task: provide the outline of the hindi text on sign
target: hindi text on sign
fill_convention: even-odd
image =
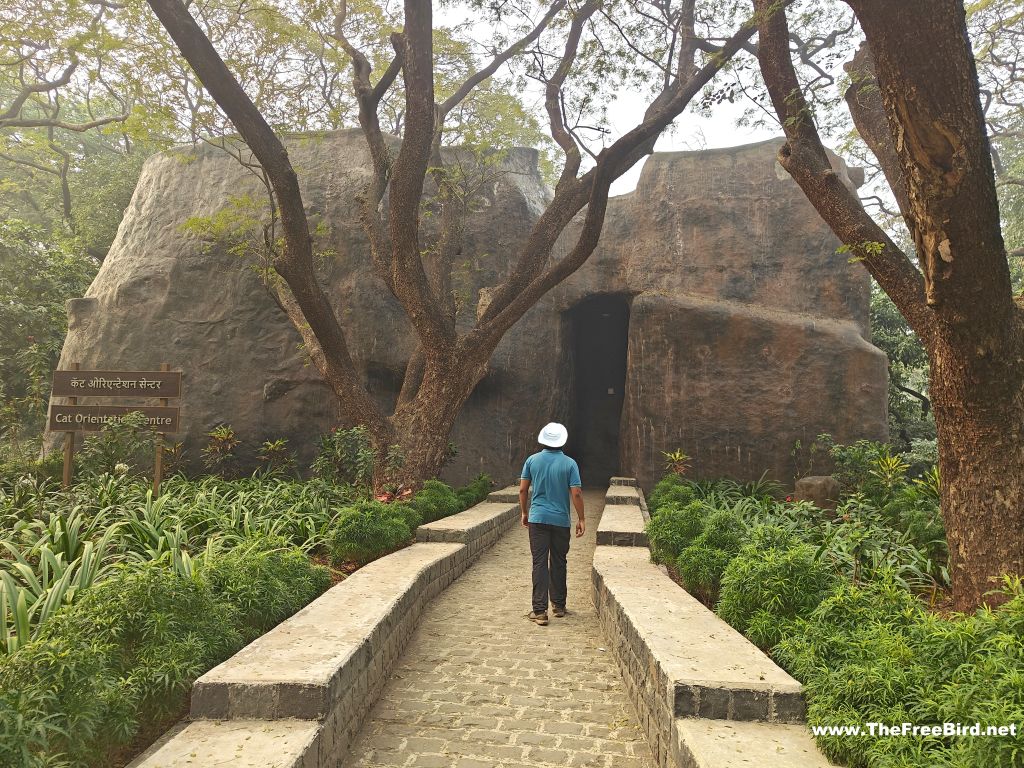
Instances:
[[[181,391],[181,371],[145,371],[59,370],[54,372],[53,385],[53,395],[57,397],[112,397],[179,398]]]

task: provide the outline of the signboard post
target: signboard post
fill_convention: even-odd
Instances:
[[[72,475],[75,435],[74,431],[65,431],[64,458],[64,462],[62,480],[62,487],[67,488],[71,486]],[[70,405],[77,405],[77,396],[70,396]],[[81,365],[77,362],[72,364],[72,371],[78,371]]]
[[[179,428],[179,407],[169,407],[169,400],[179,398],[181,394],[181,371],[171,371],[168,363],[162,363],[159,371],[130,372],[97,370],[81,371],[79,363],[73,363],[70,370],[54,371],[53,396],[69,398],[69,405],[50,405],[49,428],[52,432],[64,431],[65,435],[63,479],[64,488],[70,486],[72,478],[75,436],[77,432],[100,431],[105,425],[119,421],[125,415],[132,412],[142,412],[148,424],[156,433],[153,488],[154,496],[158,496],[163,472],[163,447],[165,434],[178,432]],[[160,406],[85,405],[79,404],[79,397],[159,398]]]
[[[163,469],[163,449],[164,431],[158,431],[156,435],[154,463],[153,494],[154,498],[159,495]],[[160,407],[168,407],[168,398],[162,397],[160,400]],[[160,368],[161,372],[165,372],[169,371],[169,365],[166,363],[162,363]]]

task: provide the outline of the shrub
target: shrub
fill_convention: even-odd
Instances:
[[[202,461],[207,470],[213,474],[228,476],[233,471],[235,463],[235,452],[241,442],[236,436],[234,429],[230,425],[222,424],[207,433],[207,444],[202,450]]]
[[[368,431],[363,426],[357,426],[350,429],[337,428],[320,437],[320,448],[312,466],[313,473],[322,479],[337,483],[361,486],[368,486],[372,480],[374,456]]]
[[[653,488],[648,501],[648,506],[652,513],[656,513],[664,504],[672,504],[684,506],[696,498],[692,486],[678,474],[666,474]]]
[[[339,519],[333,531],[331,542],[332,559],[336,564],[348,561],[363,565],[400,547],[411,539],[412,531],[405,520],[402,505],[389,505],[376,502],[362,502],[348,509]]]
[[[0,689],[4,708],[26,706],[33,718],[33,723],[6,723],[0,755],[19,749],[35,755],[60,754],[73,764],[106,765],[109,752],[131,742],[141,723],[149,723],[179,709],[194,679],[239,648],[243,640],[235,628],[237,615],[231,606],[216,599],[207,586],[152,564],[132,570],[122,570],[109,580],[86,591],[76,603],[60,612],[46,624],[37,639],[0,661]],[[30,742],[14,747],[5,741],[14,729]]]
[[[87,436],[77,457],[77,463],[85,476],[97,476],[104,473],[137,475],[150,472],[154,460],[156,434],[147,425],[146,417],[140,412],[130,412],[119,421],[108,423],[98,434]]]
[[[703,532],[688,546],[682,549],[675,562],[678,571],[687,588],[704,603],[710,605],[717,599],[722,574],[728,564],[739,549],[747,528],[740,516],[734,510],[724,509],[712,512],[704,521]]]
[[[755,527],[751,530],[747,544],[751,547],[758,550],[777,549],[785,549],[793,547],[801,542],[800,537],[791,529],[772,524],[763,524]]]
[[[465,509],[482,502],[486,499],[491,489],[491,479],[487,474],[481,473],[468,484],[460,489],[456,492],[462,508]]]
[[[700,502],[691,502],[683,506],[668,504],[661,506],[656,514],[652,516],[646,527],[653,561],[663,563],[673,563],[682,550],[691,544],[702,532],[707,511]]]
[[[705,519],[702,533],[694,543],[700,545],[733,553],[738,552],[748,529],[743,520],[733,509],[721,509],[713,512]]]
[[[231,550],[208,559],[201,571],[201,575],[215,595],[232,604],[238,611],[242,633],[248,638],[255,638],[290,616],[317,597],[330,586],[330,574],[327,568],[314,564],[301,549],[294,547],[284,538],[268,536],[246,540]]]
[[[846,445],[836,443],[829,434],[818,435],[817,441],[825,447],[833,460],[835,468],[833,475],[839,482],[844,492],[854,492],[872,484],[874,479],[871,473],[876,466],[880,457],[889,455],[889,448],[885,444],[864,440]]]
[[[423,485],[422,489],[410,500],[409,505],[419,513],[423,523],[427,523],[459,512],[464,508],[464,504],[454,490],[449,486],[437,480],[428,480]]]
[[[676,568],[687,589],[706,605],[713,605],[718,594],[722,575],[730,561],[734,557],[734,553],[696,543],[683,549],[676,560]]]
[[[44,481],[51,481],[60,482],[63,474],[63,456],[61,451],[53,451],[40,458],[8,451],[0,462],[0,485],[13,485],[26,476],[39,484]]]
[[[296,454],[288,449],[288,439],[278,439],[271,441],[264,441],[257,452],[257,456],[262,470],[269,475],[285,475],[290,474],[294,475],[297,465]]]
[[[0,765],[23,768],[68,764],[67,759],[85,759],[107,731],[115,738],[132,730],[131,714],[111,709],[109,702],[116,701],[119,690],[117,674],[111,662],[111,647],[93,638],[70,634],[61,634],[44,641],[36,641],[28,644],[12,655],[0,658]]]
[[[417,527],[424,522],[421,514],[417,508],[408,502],[398,502],[386,505],[390,508],[391,513],[401,518],[409,528],[410,532],[414,533]]]
[[[806,685],[809,724],[884,722],[944,723],[949,722],[995,724],[1024,722],[1024,687],[1020,683],[1020,670],[1024,664],[1024,597],[1015,586],[1012,600],[995,610],[981,609],[975,615],[944,618],[927,612],[920,602],[889,578],[861,586],[843,583],[773,651],[780,662]],[[1019,765],[1024,748],[1024,733],[1015,736],[942,738],[899,737],[875,739],[836,736],[819,738],[819,744],[828,756],[851,766],[898,765],[911,766],[954,765],[969,768]]]
[[[794,619],[808,615],[821,601],[835,584],[836,576],[816,555],[814,548],[805,543],[783,548],[762,548],[752,545],[745,545],[726,568],[721,579],[721,595],[717,610],[720,616],[739,631],[746,632],[757,614],[757,636],[750,638],[761,647],[767,649],[780,639],[786,624]],[[768,631],[773,625],[777,629]]]

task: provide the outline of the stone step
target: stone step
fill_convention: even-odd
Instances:
[[[605,506],[597,529],[597,544],[602,545],[648,547],[648,539],[645,529],[645,523],[641,508],[635,505],[614,504]]]
[[[230,766],[234,768],[319,768],[317,747],[319,723],[301,720],[255,721],[248,720],[224,721],[196,721],[170,731],[131,763],[127,768],[207,768],[211,766]]]
[[[679,718],[673,722],[674,740],[671,751],[676,768],[829,768],[833,765],[817,749],[814,740],[806,726],[722,720]]]
[[[609,486],[637,486],[638,484],[636,479],[631,477],[611,477],[609,480]]]
[[[519,483],[497,490],[493,491],[488,494],[487,501],[494,503],[514,503],[518,504],[519,498]]]
[[[639,488],[635,486],[623,485],[610,485],[606,493],[605,500],[605,505],[641,505],[641,493]]]
[[[659,710],[660,717],[697,717],[713,719],[801,722],[805,714],[801,685],[749,641],[685,591],[650,561],[647,548],[598,546],[593,565],[595,599],[604,629],[622,668],[642,671],[628,682],[652,709]]]

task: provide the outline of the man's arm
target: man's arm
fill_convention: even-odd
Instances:
[[[572,502],[577,514],[578,519],[576,527],[576,536],[579,537],[583,536],[585,532],[585,517],[584,502],[582,488],[574,485],[571,489],[571,494]]]
[[[519,490],[519,501],[521,513],[521,525],[528,528],[528,516],[529,494],[531,483],[530,479],[521,478]]]

